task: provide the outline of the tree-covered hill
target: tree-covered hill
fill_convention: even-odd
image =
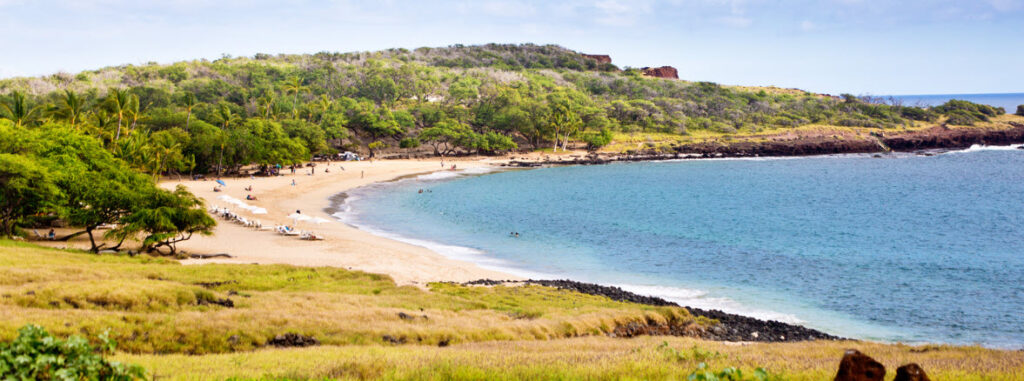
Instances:
[[[680,135],[699,133],[736,134],[797,127],[812,124],[880,129],[909,127],[919,123],[946,120],[956,124],[972,124],[1005,113],[1001,109],[962,102],[929,109],[887,104],[846,95],[839,97],[770,88],[729,87],[711,83],[645,77],[636,69],[621,69],[556,45],[491,45],[438,48],[393,49],[376,52],[271,55],[179,62],[171,64],[125,65],[78,73],[0,80],[0,114],[20,126],[62,123],[100,139],[116,156],[150,173],[231,171],[245,164],[288,164],[345,149],[373,153],[417,152],[430,154],[493,153],[517,149],[588,147],[592,149],[607,145],[617,133],[653,132]],[[167,151],[160,160],[153,159],[152,150]]]

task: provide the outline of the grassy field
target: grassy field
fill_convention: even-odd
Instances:
[[[410,286],[398,287],[387,276],[330,268],[305,268],[281,265],[218,265],[184,266],[172,261],[147,257],[103,256],[41,248],[0,240],[0,340],[11,340],[17,328],[28,323],[40,324],[56,335],[78,334],[94,336],[109,328],[123,351],[138,353],[169,353],[202,354],[250,350],[263,345],[278,334],[293,333],[311,336],[328,345],[378,344],[386,342],[384,335],[410,343],[430,345],[499,340],[537,340],[606,334],[622,323],[655,321],[698,327],[708,324],[680,308],[643,306],[539,286],[509,287],[468,287],[449,284],[432,284],[429,291]],[[229,308],[215,303],[228,298],[235,305]]]
[[[735,366],[748,375],[760,366],[777,380],[827,380],[834,376],[840,359],[847,348],[857,348],[885,365],[888,380],[892,379],[898,366],[911,362],[919,363],[933,380],[1024,380],[1024,354],[1012,351],[1000,351],[969,347],[932,346],[922,347],[853,342],[820,342],[753,344],[743,345],[674,337],[641,337],[630,339],[588,337],[556,340],[466,343],[445,348],[414,345],[391,347],[373,345],[261,350],[252,352],[201,356],[120,355],[115,359],[142,365],[160,378],[193,379],[220,379],[234,377],[241,379],[401,379],[426,380],[477,379],[609,379],[684,379],[702,363],[715,370]]]
[[[643,306],[539,286],[513,287],[468,287],[449,284],[432,284],[429,291],[413,287],[396,287],[389,277],[339,269],[259,265],[217,265],[185,266],[163,259],[90,254],[41,248],[23,243],[0,241],[0,341],[14,338],[17,328],[29,323],[40,324],[58,336],[77,334],[93,339],[107,329],[120,344],[116,360],[140,364],[158,379],[519,379],[683,379],[704,362],[714,371],[732,365],[749,374],[759,366],[781,379],[810,380],[831,378],[845,348],[857,348],[879,360],[891,370],[906,362],[919,362],[934,380],[1024,380],[1024,352],[948,346],[913,347],[861,342],[816,342],[773,344],[735,344],[676,337],[609,338],[606,333],[627,322],[671,322],[698,329],[711,322],[692,318],[684,309]],[[285,333],[296,333],[317,338],[323,345],[304,348],[276,348],[265,345],[272,337]],[[229,298],[235,306],[221,306]]]

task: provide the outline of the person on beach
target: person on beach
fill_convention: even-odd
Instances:
[[[54,229],[51,228],[48,233],[47,235],[47,239],[52,241],[55,240],[55,233]]]
[[[293,179],[291,183],[292,186],[295,186],[296,185],[296,181]]]
[[[365,176],[365,171],[361,171],[361,178],[364,178]]]

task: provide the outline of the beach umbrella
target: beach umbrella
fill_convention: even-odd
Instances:
[[[310,220],[311,219],[309,216],[299,213],[292,213],[292,214],[288,216],[288,218],[296,221],[297,222]]]
[[[216,182],[221,185],[224,186],[226,186],[226,184],[223,180],[217,179]]]

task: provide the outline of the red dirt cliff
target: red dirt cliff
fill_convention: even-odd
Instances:
[[[646,76],[662,78],[679,79],[677,70],[673,67],[669,66],[663,66],[655,68],[646,67],[642,68],[641,72]]]
[[[609,63],[609,65],[612,61],[609,55],[601,55],[581,54],[585,57],[588,58],[593,59],[599,63]]]

